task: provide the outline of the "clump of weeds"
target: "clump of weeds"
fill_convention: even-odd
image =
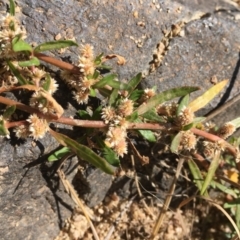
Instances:
[[[27,32],[15,17],[15,7],[13,1],[10,1],[10,13],[1,17],[0,34],[0,103],[6,106],[0,117],[0,132],[3,137],[10,138],[10,129],[14,132],[17,138],[32,138],[36,140],[43,138],[45,134],[49,133],[64,147],[49,157],[50,161],[58,160],[70,153],[74,154],[108,174],[116,174],[119,168],[120,161],[128,152],[130,138],[130,132],[151,142],[161,141],[162,136],[168,136],[171,141],[167,150],[179,155],[178,169],[176,175],[176,179],[180,172],[183,161],[187,164],[198,190],[197,196],[207,201],[222,211],[232,223],[236,236],[240,236],[240,218],[238,173],[240,169],[239,156],[239,139],[233,139],[226,141],[236,130],[240,125],[240,118],[235,119],[221,126],[217,126],[207,122],[205,117],[198,117],[194,114],[212,100],[227,85],[227,79],[219,82],[196,99],[190,101],[190,93],[200,88],[192,86],[170,89],[160,93],[154,88],[150,89],[141,89],[137,88],[141,80],[141,72],[126,83],[119,81],[118,76],[112,73],[110,68],[105,64],[109,59],[117,57],[119,64],[124,64],[124,58],[117,55],[106,55],[102,54],[95,56],[93,47],[87,44],[81,45],[69,40],[63,40],[46,42],[33,47],[25,41]],[[61,78],[67,85],[80,109],[77,113],[80,119],[75,119],[71,117],[63,117],[64,110],[54,97],[54,93],[58,90],[58,82],[41,66],[40,61],[56,66],[61,70]],[[61,49],[73,46],[77,46],[79,54],[77,63],[71,64],[46,55],[43,52]],[[73,139],[53,129],[50,124],[59,123],[87,129],[80,139]],[[217,188],[227,194],[230,199],[220,206],[211,199],[208,192],[210,188]],[[171,201],[170,193],[165,202],[151,235],[152,239],[157,235],[164,216],[164,211],[168,208]],[[18,91],[18,101],[6,97],[3,93]],[[89,112],[88,103],[90,98],[97,98],[99,104],[95,106]],[[16,110],[25,112],[26,118],[16,120],[13,116]],[[27,91],[29,94],[28,104],[24,104],[21,99],[25,99]],[[223,165],[232,166],[226,170],[221,170]],[[171,194],[174,190],[174,182],[171,187]],[[107,74],[103,74],[103,70],[107,70]],[[182,205],[193,199],[186,200]]]

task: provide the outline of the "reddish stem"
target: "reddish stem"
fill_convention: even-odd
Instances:
[[[71,64],[57,59],[46,55],[41,53],[35,52],[34,51],[34,56],[38,58],[38,59],[53,65],[65,70],[71,71],[71,72],[79,74],[80,72],[80,68]]]

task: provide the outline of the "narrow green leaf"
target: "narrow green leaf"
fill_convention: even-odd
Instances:
[[[10,9],[9,7],[10,12],[9,10],[10,15],[15,16],[15,4],[13,0],[9,0],[10,4]]]
[[[200,192],[203,186],[203,178],[200,170],[195,162],[190,158],[188,158],[187,162],[192,175],[193,175],[194,181],[196,184],[199,190]]]
[[[237,198],[237,194],[236,193],[233,189],[229,188],[229,186],[225,186],[222,184],[216,181],[212,180],[210,185],[214,188],[217,188],[221,191],[226,194],[228,194],[234,197],[235,198]]]
[[[96,57],[94,61],[94,62],[96,65],[100,65],[102,61],[102,58],[104,54],[102,53]]]
[[[140,116],[141,115],[146,112],[160,104],[166,101],[170,100],[174,98],[183,96],[189,93],[200,89],[197,87],[178,87],[180,88],[176,88],[168,90],[165,91],[152,97],[145,105],[145,103],[139,106],[137,110],[136,110]]]
[[[133,113],[129,116],[126,117],[126,120],[130,122],[139,122],[138,116],[139,117],[137,112],[135,112]]]
[[[68,147],[64,147],[54,152],[53,154],[48,157],[48,161],[50,161],[50,162],[59,160],[71,152],[71,151]]]
[[[113,166],[118,167],[120,165],[120,161],[118,156],[117,156],[116,152],[111,149],[112,148],[107,147],[103,140],[98,137],[97,140],[96,138],[97,143],[101,149],[102,153],[103,153],[103,157],[105,158],[107,162]]]
[[[182,137],[183,132],[181,130],[173,139],[171,143],[170,149],[171,151],[172,152],[177,154],[179,149],[179,147]]]
[[[92,86],[94,88],[102,88],[107,85],[109,85],[109,82],[114,80],[115,78],[116,80],[117,75],[115,74],[110,74],[103,77],[103,78]]]
[[[4,136],[8,136],[9,135],[9,131],[8,130],[5,126],[4,122],[6,122],[4,120],[0,120],[0,137],[1,135]]]
[[[136,89],[138,90],[134,90],[129,97],[129,99],[135,102],[139,99],[140,99],[144,92],[143,90],[140,90]]]
[[[128,83],[128,89],[127,87],[126,91],[127,89],[129,96],[141,81],[142,77],[142,73],[138,73],[136,76],[131,79]]]
[[[12,48],[14,52],[24,51],[28,51],[31,52],[32,50],[32,48],[28,43],[21,39],[21,35],[17,35],[14,39],[13,37],[12,44]]]
[[[188,107],[192,109],[193,112],[195,112],[200,109],[202,108],[212,100],[215,96],[219,94],[226,85],[228,82],[228,80],[223,80],[212,87],[205,92],[200,96],[191,102],[188,106]]]
[[[205,179],[201,190],[200,193],[201,195],[205,195],[204,194],[208,187],[210,185],[215,173],[218,166],[219,166],[220,160],[220,151],[216,151],[214,156],[213,160],[212,160],[210,165]]]
[[[16,108],[16,106],[14,105],[7,107],[3,114],[3,119],[9,119],[14,112],[15,112]]]
[[[155,122],[164,122],[164,119],[157,114],[155,110],[156,109],[151,109],[153,110],[148,111],[143,114],[142,113],[142,117],[148,120]]]
[[[189,102],[189,94],[188,94],[183,97],[181,99],[177,109],[177,116],[179,116],[179,115],[182,111],[187,106]]]
[[[51,81],[50,74],[46,74],[45,78],[45,82],[43,83],[42,88],[47,91],[49,91],[49,89],[51,85]]]
[[[240,204],[237,204],[236,208],[235,213],[236,224],[239,229],[240,227]]]
[[[138,130],[139,134],[140,133],[143,138],[150,142],[156,142],[156,138],[154,134],[151,130]]]
[[[50,131],[49,131],[54,138],[61,144],[68,147],[80,158],[86,161],[87,161],[96,167],[109,174],[114,174],[114,168],[104,159],[99,156],[93,151],[89,148],[83,145],[82,145],[70,138],[65,135],[58,133],[50,129]]]
[[[11,71],[18,80],[21,86],[22,85],[27,85],[28,83],[26,79],[25,81],[25,79],[20,73],[18,69],[16,69],[14,65],[9,61],[7,61],[7,63]]]
[[[41,52],[46,51],[55,50],[68,47],[74,46],[78,46],[79,45],[75,42],[70,40],[59,40],[57,41],[52,41],[46,42],[42,44],[41,44],[34,48],[34,51],[37,52]]]
[[[34,66],[38,66],[40,65],[40,61],[37,59],[39,58],[33,57],[29,60],[25,61],[19,61],[18,64],[20,67],[25,67]]]
[[[109,98],[109,105],[114,106],[112,105],[116,105],[115,104],[118,99],[119,95],[118,93],[118,89],[113,89],[113,90]]]
[[[185,131],[186,131],[192,128],[197,126],[197,125],[202,122],[207,118],[203,117],[198,117],[194,119],[192,123],[186,125],[181,129]]]
[[[96,93],[95,89],[91,88],[90,89],[90,93],[88,94],[92,97],[96,97]]]
[[[237,118],[229,122],[230,123],[231,123],[237,128],[239,128],[240,126],[240,117]]]
[[[79,110],[78,112],[77,110],[77,114],[81,117],[80,118],[84,120],[88,120],[92,118],[91,117],[87,111],[83,110]]]

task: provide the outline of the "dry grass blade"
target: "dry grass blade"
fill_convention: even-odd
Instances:
[[[67,192],[73,200],[81,209],[89,224],[93,233],[94,237],[95,240],[100,240],[95,228],[83,204],[79,198],[76,192],[72,186],[66,178],[64,172],[62,170],[58,169],[58,171],[57,171],[60,178]]]
[[[157,234],[160,228],[167,210],[169,207],[172,197],[174,190],[175,190],[176,182],[180,174],[184,161],[184,159],[182,158],[180,158],[178,164],[175,176],[170,188],[168,195],[165,200],[163,207],[158,217],[155,225],[150,239],[152,239],[153,240],[154,238]]]
[[[235,230],[238,236],[238,239],[240,239],[240,232],[237,226],[234,221],[228,213],[219,205],[212,200],[208,198],[200,196],[202,197],[199,197],[209,202],[210,203],[222,212],[228,219],[231,223]]]

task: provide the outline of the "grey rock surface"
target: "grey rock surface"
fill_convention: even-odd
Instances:
[[[181,0],[151,1],[147,0],[131,1],[122,0],[118,1],[106,0],[77,1],[73,0],[64,1],[46,0],[22,0],[17,2],[21,10],[19,14],[22,22],[27,29],[29,42],[38,44],[47,41],[52,41],[59,33],[63,39],[70,39],[75,38],[78,43],[89,43],[94,46],[96,54],[103,52],[107,54],[115,53],[124,56],[127,61],[126,66],[119,66],[113,61],[112,63],[121,80],[128,80],[139,72],[145,72],[146,76],[142,84],[143,87],[157,86],[159,91],[178,86],[193,85],[200,86],[202,91],[192,96],[196,96],[212,86],[211,79],[214,75],[220,80],[228,78],[230,83],[224,92],[202,111],[205,113],[239,93],[239,57],[240,35],[239,31],[240,23],[240,12],[236,4],[230,4],[231,1],[211,0]],[[72,202],[61,186],[52,180],[46,180],[44,172],[50,170],[39,165],[27,169],[23,167],[55,149],[59,145],[52,139],[47,138],[40,141],[36,145],[30,140],[16,147],[7,140],[1,140],[0,153],[0,239],[53,239],[57,234],[65,218],[69,216],[73,206]],[[181,21],[185,21],[181,34],[169,39],[168,49],[160,65],[149,75],[150,66],[153,61],[157,46],[164,37],[164,32]],[[214,120],[218,122],[239,116],[240,110],[237,104]],[[90,201],[89,197],[95,200],[89,205],[95,205],[104,197],[110,184],[101,192],[101,196],[89,194],[87,200]],[[61,57],[70,57],[73,62],[78,58],[76,48],[71,48],[61,55]],[[5,10],[7,1],[0,0],[1,10]]]

